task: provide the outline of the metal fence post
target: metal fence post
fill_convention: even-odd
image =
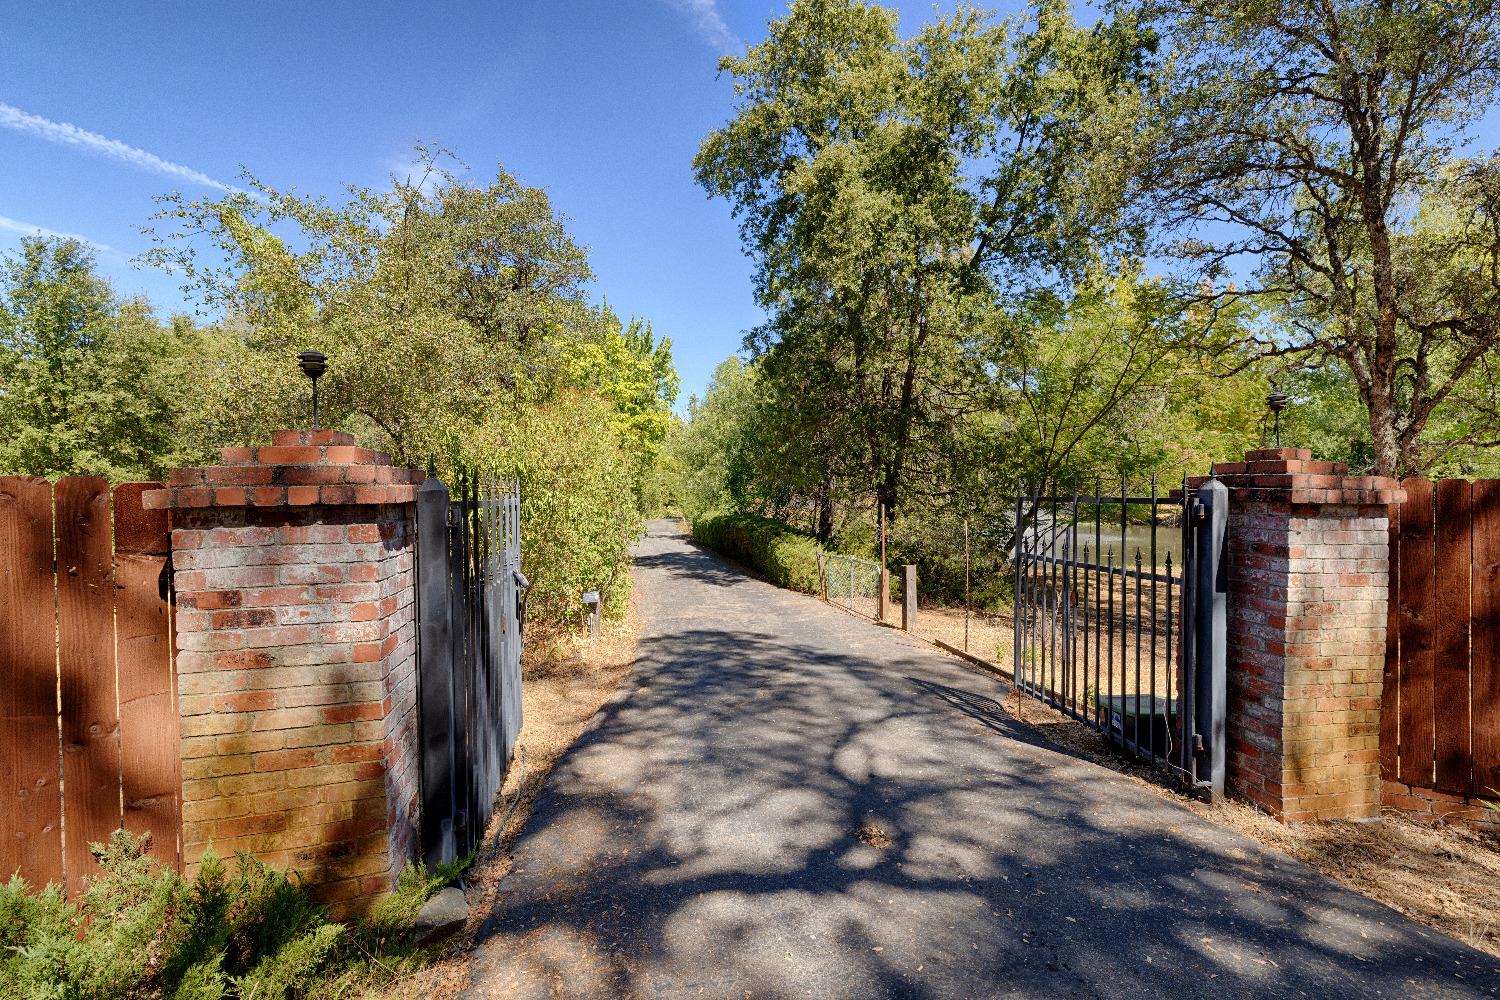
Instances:
[[[1208,786],[1213,799],[1223,798],[1225,786],[1225,742],[1227,699],[1226,675],[1227,599],[1227,572],[1223,561],[1229,499],[1228,488],[1216,479],[1210,479],[1197,490],[1202,513],[1195,526],[1194,628],[1196,685],[1194,712],[1197,730],[1204,738],[1209,767]]]
[[[903,582],[902,629],[909,632],[913,630],[916,622],[917,606],[917,569],[915,565],[907,564],[903,566]]]
[[[451,861],[458,855],[452,826],[458,809],[454,768],[455,758],[452,609],[450,604],[448,542],[449,491],[437,477],[429,477],[418,491],[416,506],[417,536],[418,691],[422,754],[422,852],[428,866]]]

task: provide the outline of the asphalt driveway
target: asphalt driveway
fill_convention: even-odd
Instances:
[[[636,557],[645,624],[634,681],[558,765],[544,790],[471,962],[469,997],[954,998],[1029,997],[1466,997],[1500,995],[1500,962],[1422,926],[1105,769],[1049,746],[999,711],[1004,685],[899,634],[749,577],[687,542],[669,522],[654,522]]]

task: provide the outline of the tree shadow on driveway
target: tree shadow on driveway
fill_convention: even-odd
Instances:
[[[1004,685],[811,600],[737,575],[709,591],[693,559],[646,549],[641,583],[658,616],[641,642],[635,684],[575,745],[550,777],[471,962],[471,996],[539,997],[930,998],[1041,996],[1339,997],[1482,996],[1500,991],[1496,961],[1432,931],[1109,771],[1051,747],[998,710]],[[874,826],[890,844],[874,847],[859,834]]]

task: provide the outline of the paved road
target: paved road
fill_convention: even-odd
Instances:
[[[472,961],[469,997],[950,998],[1033,997],[1464,997],[1500,994],[1500,963],[1417,924],[1096,765],[1047,746],[997,710],[1002,685],[896,633],[753,579],[689,544],[667,522],[656,522],[638,550],[637,569],[646,622],[634,685],[569,752],[548,783]],[[851,835],[872,822],[892,838],[882,850]]]

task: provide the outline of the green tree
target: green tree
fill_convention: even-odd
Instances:
[[[700,185],[731,203],[757,270],[755,293],[772,318],[747,341],[792,428],[819,429],[822,441],[807,443],[824,474],[817,478],[825,497],[838,487],[896,509],[933,482],[963,418],[975,404],[970,388],[983,376],[972,336],[997,327],[990,315],[1003,295],[1070,278],[1125,232],[1119,212],[1122,172],[1112,166],[1129,153],[1144,45],[1127,17],[1080,30],[1061,2],[1039,2],[1027,23],[997,23],[968,5],[903,40],[893,11],[851,0],[794,0],[787,16],[771,24],[767,40],[720,67],[734,77],[739,102],[734,119],[705,139],[694,163]]]
[[[330,356],[323,382],[323,419],[413,465],[435,459],[441,473],[485,467],[521,478],[523,557],[534,585],[532,610],[539,625],[571,623],[582,591],[600,589],[617,612],[628,588],[628,549],[638,527],[646,479],[668,427],[678,384],[669,342],[657,339],[645,321],[622,322],[612,311],[586,301],[587,255],[573,241],[542,190],[524,186],[501,168],[487,184],[469,184],[447,169],[443,153],[422,149],[423,169],[381,191],[352,185],[342,203],[285,193],[250,179],[255,195],[234,194],[208,201],[166,198],[150,260],[183,275],[188,287],[207,307],[222,311],[234,338],[203,375],[207,390],[196,420],[196,438],[217,443],[259,440],[277,426],[303,425],[308,415],[308,387],[290,359],[309,346]]]
[[[186,361],[199,347],[199,332],[184,318],[162,328],[143,301],[119,301],[96,270],[96,262],[86,247],[76,240],[26,237],[17,252],[0,259],[0,471],[44,476],[99,475],[115,480],[159,477],[180,455],[177,428],[190,388],[179,379]]]
[[[1487,0],[1435,3],[1425,0],[1147,0],[1127,9],[1142,16],[1170,45],[1151,121],[1153,152],[1139,176],[1141,201],[1158,217],[1177,257],[1193,267],[1186,288],[1207,277],[1213,285],[1201,299],[1214,306],[1253,296],[1275,308],[1253,339],[1261,355],[1302,356],[1343,366],[1366,408],[1373,469],[1382,475],[1420,471],[1443,450],[1424,435],[1438,411],[1468,388],[1473,399],[1489,394],[1488,361],[1500,336],[1500,223],[1500,160],[1454,161],[1470,125],[1490,107],[1500,83],[1500,8]],[[1488,420],[1461,433],[1472,444],[1495,439],[1495,424]],[[1441,210],[1443,225],[1421,226],[1412,218],[1417,205]]]

